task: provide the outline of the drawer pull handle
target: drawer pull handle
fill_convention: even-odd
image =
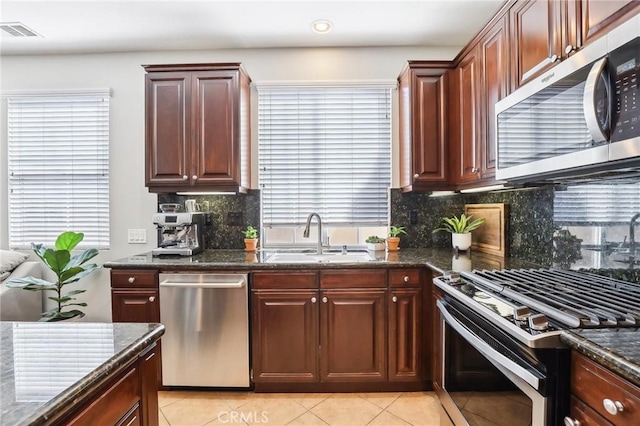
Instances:
[[[129,283],[133,284],[135,281],[135,277],[129,277],[128,280]]]
[[[316,303],[317,301],[316,297],[312,297],[311,300],[312,303]]]
[[[154,302],[155,300],[155,296],[151,296],[148,298],[149,302]]]
[[[569,417],[565,417],[564,420],[564,425],[567,426],[580,426],[580,422],[577,420],[573,419]]]
[[[612,415],[615,415],[619,413],[624,411],[624,408],[623,404],[619,401],[613,401],[609,399],[604,399],[603,402],[603,406],[608,413]]]
[[[182,180],[186,181],[187,179],[188,181],[188,176],[187,175],[183,175],[182,178]]]
[[[327,297],[323,297],[322,300],[323,303],[327,303],[328,302],[328,298]]]
[[[192,178],[194,181],[198,179],[198,176],[197,175],[193,175]]]
[[[392,300],[394,303],[397,302],[398,299],[397,296],[393,296],[392,299]]]
[[[418,179],[419,178],[419,174],[415,173],[417,174],[414,174],[414,179]]]
[[[405,283],[409,283],[410,281],[410,280],[409,276],[404,276],[403,280]]]

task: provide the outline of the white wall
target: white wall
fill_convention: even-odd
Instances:
[[[147,251],[155,246],[155,231],[150,218],[156,210],[157,197],[144,188],[144,71],[141,64],[242,62],[254,82],[270,81],[395,80],[407,59],[442,60],[453,59],[459,49],[391,48],[318,48],[314,49],[279,49],[161,52],[36,56],[5,56],[0,58],[0,87],[2,91],[54,90],[112,88],[110,130],[111,249],[102,252],[97,259],[99,263]],[[101,270],[79,284],[89,290],[81,296],[90,306],[85,309],[88,321],[111,321],[111,306],[109,284],[109,270]],[[0,152],[0,248],[8,248],[7,199],[6,102],[2,101],[0,109],[1,135]],[[131,245],[126,243],[127,231],[131,228],[147,229],[148,241],[147,245]],[[394,107],[394,158],[397,158],[397,101]],[[257,113],[253,113],[252,144],[257,144]],[[394,186],[397,186],[397,171],[394,167]],[[253,98],[254,112],[257,98],[254,89]]]

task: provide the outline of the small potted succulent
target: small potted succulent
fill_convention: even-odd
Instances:
[[[459,218],[454,215],[453,217],[443,217],[442,220],[441,227],[434,229],[433,233],[444,231],[452,234],[452,246],[457,248],[462,251],[468,250],[471,245],[471,231],[476,229],[485,222],[484,218],[471,219],[474,216],[466,216],[463,212]]]
[[[257,247],[258,239],[258,230],[249,224],[246,229],[241,232],[244,234],[245,251],[255,251]]]
[[[365,241],[368,250],[377,251],[381,251],[385,249],[385,239],[377,236],[369,236]]]
[[[400,234],[404,234],[407,235],[406,231],[405,231],[404,227],[400,226],[395,226],[391,225],[389,230],[389,234],[386,240],[387,246],[388,251],[395,251],[399,250]]]
[[[71,251],[83,240],[85,234],[68,231],[60,234],[57,238],[53,249],[44,247],[43,244],[32,244],[33,251],[56,276],[56,281],[50,281],[33,277],[11,279],[5,283],[7,287],[20,288],[31,291],[53,292],[56,296],[49,296],[48,299],[56,302],[56,307],[42,313],[40,321],[62,321],[82,318],[86,314],[75,307],[87,307],[86,303],[77,301],[74,296],[85,292],[84,288],[64,292],[64,287],[78,281],[100,267],[93,263],[87,264],[86,262],[98,255],[98,250],[94,248],[88,249],[77,255],[71,255]],[[63,310],[68,307],[74,307],[69,310]]]

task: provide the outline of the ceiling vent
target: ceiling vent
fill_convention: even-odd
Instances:
[[[3,32],[3,35],[9,35],[13,37],[39,37],[40,35],[23,24],[19,22],[10,22],[8,23],[0,23],[0,28]]]

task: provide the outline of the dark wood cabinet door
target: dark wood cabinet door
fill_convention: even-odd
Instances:
[[[350,382],[383,381],[387,380],[385,308],[387,290],[355,290],[351,291],[327,290],[321,292],[321,382]]]
[[[560,11],[561,7],[561,1],[536,0],[524,0],[514,4],[510,12],[512,59],[512,69],[513,87],[517,88],[533,78],[554,66],[562,57],[562,32]]]
[[[640,10],[640,3],[636,0],[574,0],[578,3],[580,3],[582,20],[582,41],[584,45],[592,40],[602,35],[619,23]]]
[[[421,329],[420,325],[422,316],[421,304],[422,290],[417,289],[400,289],[392,290],[389,295],[389,307],[388,336],[389,342],[388,349],[389,381],[421,381],[421,361],[420,357],[421,349]]]
[[[240,146],[238,140],[240,130],[237,104],[239,100],[238,85],[239,71],[201,71],[193,73],[194,125],[194,147],[192,157],[192,163],[194,167],[192,181],[194,185],[238,184],[239,178],[238,162]]]
[[[318,291],[307,290],[297,291],[261,291],[252,291],[252,344],[254,379],[255,383],[294,382],[318,382],[318,349],[319,345],[318,302]]]
[[[507,95],[508,65],[506,18],[498,21],[481,41],[480,45],[481,55],[480,63],[482,68],[482,78],[481,91],[483,95],[478,99],[480,106],[481,136],[479,140],[480,173],[482,180],[491,180],[495,176],[496,158],[496,133],[495,104]]]
[[[150,187],[168,185],[188,185],[190,178],[190,167],[191,159],[190,142],[191,134],[190,99],[191,81],[189,73],[179,72],[159,72],[146,75],[146,185]]]
[[[160,323],[158,292],[157,290],[124,290],[112,289],[112,318],[113,322],[137,322],[139,323],[152,322]]]
[[[479,74],[480,66],[477,46],[462,60],[456,71],[458,75],[458,99],[456,103],[459,107],[457,124],[459,134],[458,145],[456,151],[456,158],[454,162],[457,166],[457,174],[456,179],[458,183],[468,183],[478,181],[480,176],[478,149],[480,145],[479,114],[480,98],[478,93],[480,81]]]

